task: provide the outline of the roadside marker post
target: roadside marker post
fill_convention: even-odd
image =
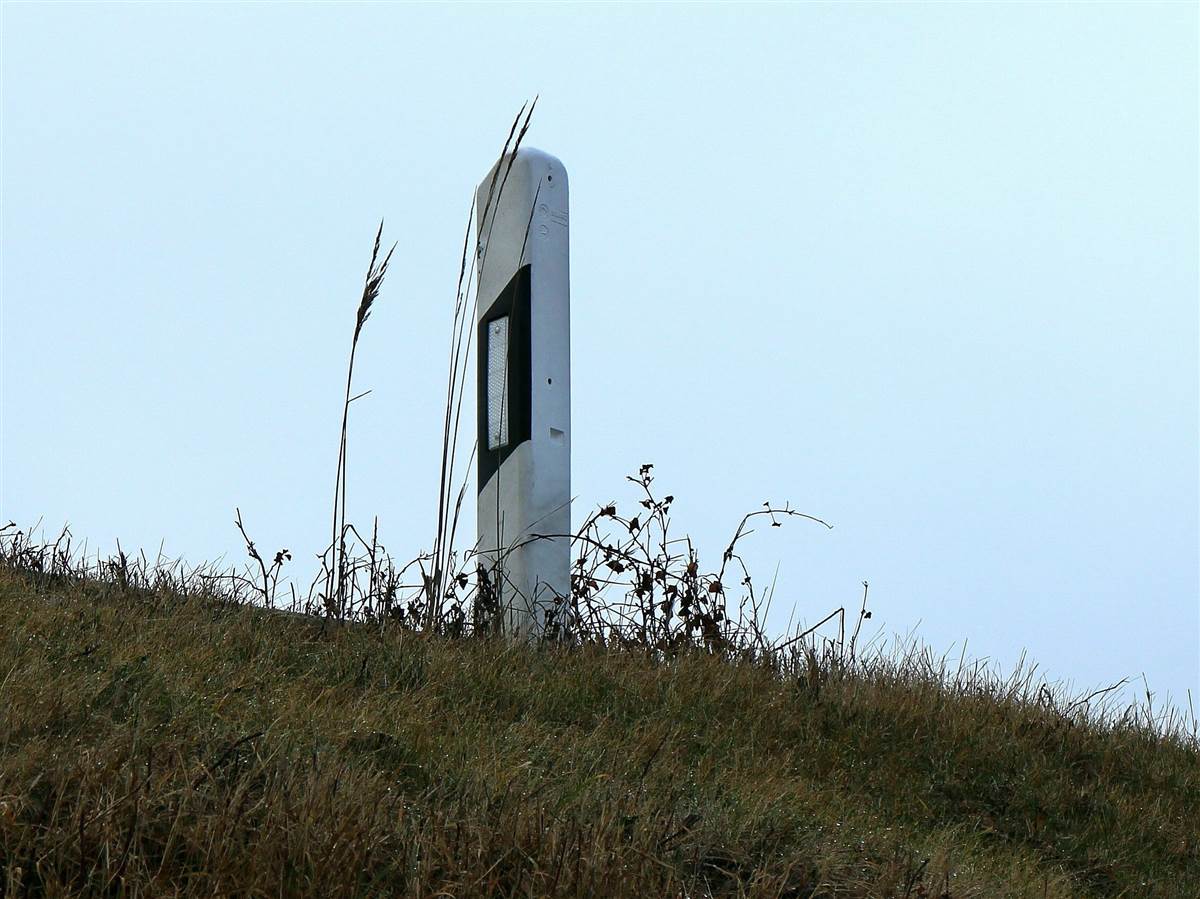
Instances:
[[[478,506],[478,554],[497,597],[506,633],[536,638],[546,632],[549,617],[562,626],[570,593],[570,319],[568,185],[565,168],[558,159],[536,149],[522,148],[499,161],[479,185],[476,198],[477,226]]]

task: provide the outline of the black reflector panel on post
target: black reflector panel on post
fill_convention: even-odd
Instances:
[[[531,358],[530,333],[530,268],[527,264],[520,269],[480,319],[477,335],[478,388],[477,401],[480,434],[487,437],[486,446],[481,442],[478,453],[478,483],[484,486],[516,447],[530,438]]]

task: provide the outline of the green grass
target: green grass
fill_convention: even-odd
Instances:
[[[323,628],[309,619],[87,581],[40,577],[0,566],[0,891],[3,895],[476,896],[1200,896],[1200,758],[1193,738],[1132,721],[1104,724],[977,672],[949,676],[921,654],[846,667],[797,656],[781,670],[694,653],[663,663],[633,651],[516,646],[496,639],[445,640],[366,625]]]

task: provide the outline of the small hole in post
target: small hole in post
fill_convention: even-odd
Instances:
[[[547,385],[552,384],[552,378],[547,378]]]
[[[554,177],[550,174],[547,175],[547,180],[548,182],[552,182],[553,178]]]

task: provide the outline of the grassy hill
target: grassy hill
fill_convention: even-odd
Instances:
[[[0,568],[0,891],[7,896],[756,896],[1035,897],[1200,896],[1200,756],[1191,736],[1163,734],[1136,717],[1104,724],[1053,694],[1002,684],[976,670],[949,675],[923,655],[845,665],[799,653],[770,665],[689,652],[666,662],[634,651],[515,646],[494,638],[446,640],[375,625],[324,627],[317,621],[171,594]]]

